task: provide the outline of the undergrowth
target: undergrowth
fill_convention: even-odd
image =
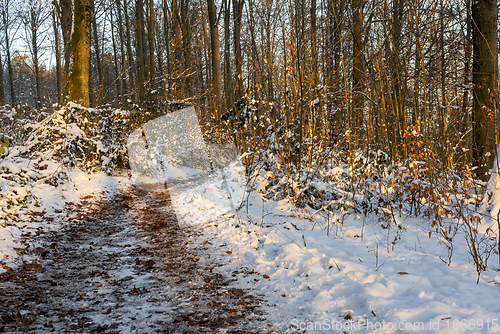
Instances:
[[[425,143],[424,135],[420,133],[418,123],[405,132],[405,153],[395,158],[378,149],[353,149],[349,131],[334,138],[330,135],[328,127],[320,124],[312,125],[313,121],[305,122],[307,129],[297,130],[297,123],[286,119],[285,115],[290,114],[290,106],[277,106],[271,103],[245,98],[237,104],[236,109],[223,116],[223,122],[210,127],[210,134],[217,133],[220,138],[229,138],[238,145],[246,168],[248,192],[255,190],[257,182],[265,185],[259,189],[267,200],[286,200],[297,207],[307,207],[310,211],[330,217],[336,214],[335,224],[344,224],[345,216],[353,213],[366,217],[374,215],[378,224],[387,231],[387,252],[397,243],[399,233],[404,233],[405,228],[396,217],[422,217],[429,221],[428,237],[434,237],[448,249],[448,258],[443,260],[449,265],[452,261],[456,235],[464,236],[478,274],[487,269],[487,261],[492,253],[497,253],[498,227],[486,225],[479,208],[483,200],[485,184],[475,178],[474,170],[468,165],[452,165],[442,162]],[[388,237],[392,229],[398,231],[393,239]]]

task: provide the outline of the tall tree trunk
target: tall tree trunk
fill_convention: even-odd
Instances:
[[[155,28],[156,33],[155,36],[155,44],[156,60],[158,65],[158,69],[157,76],[163,78],[165,74],[164,67],[165,58],[162,52],[166,52],[166,45],[162,44],[163,40],[161,30],[162,32],[161,26],[162,28],[162,21],[158,22],[160,18],[158,16]],[[162,96],[164,95],[164,90],[165,84],[164,86],[165,79],[161,79],[157,84],[157,90],[159,90],[159,95]]]
[[[310,11],[311,37],[311,52],[313,71],[312,90],[314,97],[318,99],[319,103],[313,103],[314,112],[314,116],[318,115],[318,118],[314,117],[314,119],[318,119],[320,121],[316,125],[322,132],[323,128],[323,124],[322,105],[320,93],[318,87],[320,83],[318,59],[317,46],[318,45],[317,38],[317,23],[316,25],[317,15],[316,0],[311,0]]]
[[[204,109],[209,111],[211,100],[206,93],[210,85],[211,88],[211,79],[212,75],[211,60],[210,44],[209,39],[210,41],[209,33],[206,24],[207,23],[205,19],[202,20],[203,34],[203,48],[205,64],[204,63],[205,71],[205,77],[203,81],[204,84],[202,93],[204,97],[203,101]]]
[[[319,68],[318,63],[317,44],[318,46],[317,39],[317,26],[316,22],[317,20],[316,15],[317,17],[316,10],[317,12],[316,5],[316,0],[311,0],[310,11],[311,36],[311,52],[313,71],[313,83],[316,88],[319,84]]]
[[[127,57],[129,69],[128,72],[129,78],[129,82],[130,94],[134,95],[135,79],[135,70],[132,50],[131,41],[131,28],[129,24],[129,18],[127,9],[128,7],[128,1],[124,0],[124,11],[126,31],[126,35]]]
[[[125,78],[125,74],[127,70],[126,67],[125,54],[124,47],[125,41],[124,43],[125,36],[124,36],[122,20],[121,5],[120,1],[117,1],[116,8],[117,6],[118,21],[118,25],[120,41],[121,64],[122,65],[120,77],[120,101],[123,106],[124,99],[124,95],[127,91],[127,84]]]
[[[4,78],[4,72],[3,68],[2,57],[0,53],[0,105],[4,105],[5,103],[5,95]]]
[[[469,121],[470,121],[469,114],[467,110],[469,103],[469,87],[471,86],[470,77],[471,77],[470,70],[470,61],[472,53],[472,46],[470,42],[472,33],[472,21],[470,12],[471,8],[471,0],[466,0],[466,34],[464,37],[464,76],[463,81],[465,89],[463,94],[461,112],[460,132],[465,133],[470,126]]]
[[[56,12],[55,8],[52,12],[53,26],[55,43],[56,69],[56,81],[58,100],[58,104],[61,105],[63,104],[63,97],[62,85],[63,77],[62,79],[61,56],[60,43],[59,35],[59,31],[56,16]]]
[[[92,19],[93,5],[92,0],[74,0],[74,17],[73,32],[70,45],[70,50],[72,59],[70,64],[72,64],[69,79],[69,100],[82,105],[86,107],[90,106],[89,84],[90,64],[91,23]]]
[[[402,154],[406,146],[404,144],[400,144],[404,139],[403,133],[406,129],[405,112],[402,90],[404,85],[403,70],[401,62],[401,39],[403,6],[403,0],[393,0],[392,17],[393,18],[391,35],[392,39],[392,45],[387,45],[388,52],[390,61],[391,85],[390,89],[392,102],[391,109],[391,118],[388,123],[389,124],[393,125],[391,130],[394,140],[394,147],[401,149],[393,153],[398,154],[400,150]],[[392,48],[392,52],[388,51]]]
[[[42,97],[40,75],[39,71],[38,50],[38,44],[37,40],[38,34],[37,28],[38,26],[36,17],[36,13],[33,8],[30,11],[30,22],[31,45],[33,60],[33,65],[35,73],[36,97],[36,108],[40,108],[42,101]]]
[[[477,172],[478,176],[484,180],[488,179],[487,171],[493,166],[494,158],[496,154],[494,132],[495,108],[492,94],[495,92],[495,88],[497,45],[497,0],[475,0],[472,4],[473,36],[473,73],[474,95],[473,126],[473,154],[474,164],[478,167]]]
[[[149,25],[148,29],[149,47],[149,60],[150,80],[149,85],[150,83],[150,90],[156,90],[155,79],[156,75],[155,70],[155,58],[154,60],[155,46],[154,15],[154,0],[149,0]]]
[[[334,77],[335,67],[334,61],[334,57],[336,45],[336,35],[337,19],[335,11],[335,2],[330,0],[326,0],[326,5],[327,33],[327,40],[325,52],[326,52],[326,79],[325,83],[330,93],[333,93]]]
[[[212,82],[213,104],[213,117],[217,120],[219,120],[220,105],[221,93],[221,75],[220,52],[219,33],[218,28],[218,24],[217,9],[215,5],[214,0],[207,0],[208,13],[210,26],[211,52],[212,50]]]
[[[178,0],[172,0],[171,16],[173,36],[172,40],[173,44],[172,49],[173,47],[173,70],[172,77],[173,75],[174,97],[176,100],[180,99],[179,81],[180,67],[180,42],[179,38],[180,34],[179,29],[180,25],[179,18],[180,17],[179,13],[179,9]]]
[[[193,22],[189,18],[189,0],[181,0],[180,9],[181,15],[180,24],[181,22],[182,40],[183,45],[184,67],[184,71],[185,75],[184,86],[185,84],[184,91],[190,96],[192,95],[192,91],[191,68],[190,46],[191,40],[191,31],[190,22]]]
[[[6,11],[5,6],[2,6],[2,12],[4,28],[5,41],[5,45],[7,60],[7,65],[9,76],[9,80],[10,98],[12,106],[15,106],[17,102],[16,97],[13,80],[13,74],[11,57],[10,52],[10,47],[9,32],[10,22],[8,16],[8,7]]]
[[[73,19],[73,15],[72,0],[60,0],[60,19],[63,42],[64,66],[62,77],[62,93],[64,97],[68,93],[67,84],[69,79],[69,75],[71,55],[70,49],[71,35]]]
[[[358,142],[360,138],[359,138],[363,121],[364,99],[362,94],[364,90],[364,61],[363,56],[364,48],[362,37],[363,39],[363,0],[352,0],[353,12],[353,71],[352,69],[353,84],[352,88],[353,94],[352,101],[353,99],[352,110],[352,127],[354,142]]]
[[[164,36],[165,40],[166,60],[166,79],[165,92],[169,92],[170,88],[170,84],[172,77],[172,67],[171,65],[172,61],[170,51],[170,43],[169,24],[170,20],[168,16],[168,4],[167,0],[163,0],[163,14],[164,12],[163,20]],[[168,94],[167,97],[168,99]]]
[[[230,5],[231,5],[229,0],[224,0],[224,62],[224,89],[225,95],[226,109],[230,109],[233,105],[232,94],[231,65],[230,56],[231,56],[230,51]]]
[[[98,73],[98,88],[99,88],[97,96],[97,101],[103,102],[104,80],[103,74],[101,57],[99,43],[99,39],[97,27],[97,16],[94,10],[92,21],[92,30],[94,45],[96,61],[96,65]]]
[[[244,0],[232,0],[233,4],[233,22],[234,20],[233,37],[234,52],[235,62],[235,81],[236,85],[235,90],[235,100],[237,101],[242,98],[244,93],[243,84],[242,62],[241,43],[241,37],[242,15]]]
[[[115,78],[116,88],[115,105],[117,105],[119,100],[121,106],[123,91],[123,81],[121,75],[120,77],[118,66],[119,66],[117,50],[115,38],[114,27],[114,19],[113,12],[111,9],[110,14],[111,31],[114,61]],[[121,98],[118,98],[118,94],[119,96]]]
[[[439,117],[439,134],[441,142],[440,145],[440,156],[442,161],[445,162],[447,157],[447,149],[446,149],[448,140],[447,135],[447,118],[446,116],[448,107],[446,107],[448,103],[446,97],[446,74],[447,72],[446,63],[445,38],[445,10],[444,1],[440,0],[439,23],[439,48],[440,64],[439,68],[440,74],[441,92],[439,107],[440,114]]]
[[[142,104],[145,99],[145,86],[144,88],[145,80],[144,74],[145,68],[144,41],[144,26],[143,17],[144,19],[143,10],[143,0],[136,0],[136,20],[137,24],[136,31],[137,44],[138,64],[138,78],[139,100]]]
[[[344,130],[342,124],[343,116],[343,108],[335,108],[337,97],[336,97],[340,90],[341,74],[342,73],[341,58],[343,50],[342,43],[343,43],[342,36],[343,10],[344,2],[337,3],[331,0],[326,0],[328,4],[329,30],[329,51],[327,64],[328,74],[327,86],[330,92],[330,96],[328,109],[331,113],[330,118],[331,140],[332,143],[337,142]]]

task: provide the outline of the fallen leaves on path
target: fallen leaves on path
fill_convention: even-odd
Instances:
[[[125,192],[99,202],[89,196],[79,203],[68,203],[57,219],[65,220],[61,230],[48,232],[38,228],[35,234],[27,234],[24,246],[18,250],[24,254],[25,263],[18,268],[4,267],[7,271],[0,276],[0,332],[69,332],[116,333],[137,331],[151,333],[253,333],[272,332],[272,328],[262,324],[264,313],[257,309],[264,301],[256,295],[232,286],[236,280],[231,272],[227,275],[217,270],[223,267],[223,263],[212,263],[211,252],[220,251],[209,240],[200,240],[201,231],[179,225],[171,206],[169,193],[165,188],[151,189],[132,188]],[[259,274],[253,271],[245,274]]]

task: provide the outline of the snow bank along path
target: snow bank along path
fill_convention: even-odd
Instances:
[[[229,270],[251,270],[255,277],[240,277],[240,286],[264,295],[268,303],[261,309],[269,314],[268,319],[280,332],[337,333],[500,333],[500,277],[497,257],[490,259],[490,271],[482,273],[480,282],[476,285],[477,275],[463,235],[455,236],[453,262],[448,266],[442,259],[447,259],[448,249],[434,237],[429,238],[430,220],[396,215],[400,228],[392,228],[388,237],[394,242],[387,251],[388,230],[383,228],[375,215],[348,214],[343,219],[340,212],[330,212],[329,216],[316,214],[312,208],[297,209],[282,201],[267,200],[258,192],[265,187],[264,176],[255,183],[256,190],[247,195],[240,186],[245,182],[241,166],[233,165],[227,171],[227,183],[235,203],[248,198],[236,215],[232,212],[225,193],[222,179],[215,179],[205,184],[181,192],[172,197],[178,218],[187,223],[204,226],[205,237],[212,237],[225,252],[223,256]]]
[[[66,226],[57,231],[45,231],[38,229],[35,237],[23,237],[26,247],[22,252],[23,265],[16,269],[10,269],[0,275],[0,330],[9,333],[28,332],[32,333],[59,332],[94,333],[260,333],[274,331],[260,309],[262,301],[258,295],[234,286],[234,274],[224,272],[224,262],[216,260],[211,255],[222,251],[214,248],[214,241],[202,238],[199,229],[180,226],[172,209],[168,192],[163,189],[143,189],[131,187],[122,192],[99,201],[89,195],[80,203],[69,203],[57,219]],[[252,276],[252,272],[241,270],[236,274]]]

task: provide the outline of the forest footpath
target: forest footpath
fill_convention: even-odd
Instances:
[[[234,283],[236,274],[220,273],[224,264],[211,256],[214,251],[214,243],[202,237],[199,228],[179,224],[172,207],[168,190],[161,187],[145,189],[131,186],[107,198],[85,196],[80,203],[69,202],[58,215],[64,227],[59,230],[45,231],[39,227],[34,235],[23,235],[22,265],[0,274],[0,330],[9,333],[46,333],[50,332],[101,333],[258,333],[273,331],[272,326],[265,323],[265,316],[259,307],[266,302],[256,293],[241,289]],[[251,276],[256,273],[242,270],[240,275]],[[39,220],[48,218],[40,215]]]

